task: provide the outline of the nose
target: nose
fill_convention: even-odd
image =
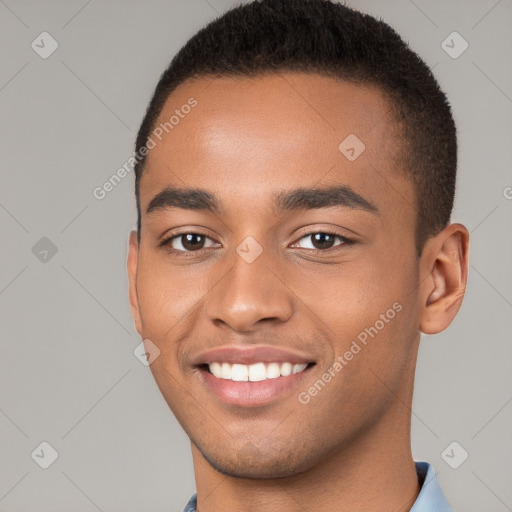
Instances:
[[[209,293],[206,306],[209,319],[216,325],[229,326],[232,330],[242,333],[247,333],[258,329],[261,324],[270,322],[277,324],[287,321],[293,313],[293,293],[286,285],[275,264],[271,263],[263,254],[250,263],[246,261],[235,252],[231,269],[226,274]]]

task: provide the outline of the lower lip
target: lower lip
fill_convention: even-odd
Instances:
[[[210,391],[214,393],[220,400],[228,404],[243,406],[254,406],[263,405],[270,402],[285,393],[297,387],[306,374],[310,371],[312,367],[308,366],[304,371],[286,376],[281,376],[277,378],[254,382],[250,381],[243,381],[241,382],[218,378],[206,370],[200,368],[199,373],[202,380]]]

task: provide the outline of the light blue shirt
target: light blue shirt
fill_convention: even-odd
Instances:
[[[420,482],[423,481],[420,492],[410,512],[454,512],[448,503],[441,489],[437,479],[434,467],[430,464],[426,462],[415,462],[416,469]]]
[[[416,469],[421,487],[420,492],[410,512],[453,512],[444,495],[439,485],[433,466],[426,462],[415,462]],[[194,494],[185,507],[184,512],[196,512],[196,494]]]

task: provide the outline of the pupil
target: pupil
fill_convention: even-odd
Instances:
[[[331,247],[333,242],[334,236],[327,233],[317,233],[311,236],[313,236],[313,245],[318,249],[327,249]]]
[[[192,240],[203,238],[202,235],[194,234],[184,234],[186,235],[182,235],[182,245],[188,250],[194,250],[199,248],[200,249],[204,243],[204,239],[198,243],[196,243]]]
[[[202,235],[194,234],[186,234],[182,236],[182,243],[184,247],[188,250],[193,250],[202,248],[204,244],[204,238],[202,241]],[[312,235],[313,241],[313,245],[318,249],[327,249],[331,247],[333,242],[334,236],[327,233],[317,233]]]

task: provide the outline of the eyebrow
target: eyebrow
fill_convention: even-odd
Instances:
[[[336,206],[340,206],[352,209],[363,210],[375,214],[379,214],[379,210],[375,204],[361,196],[348,186],[341,185],[324,188],[299,188],[291,191],[287,191],[279,193],[276,198],[277,211],[291,211],[301,209],[317,209]]]
[[[365,211],[379,216],[379,210],[375,204],[361,196],[348,186],[339,185],[325,188],[298,188],[293,190],[280,192],[274,196],[274,204],[277,212],[293,211],[303,209],[318,209],[338,206]],[[145,213],[149,214],[169,208],[174,208],[209,211],[215,214],[221,214],[223,209],[221,201],[213,194],[203,189],[167,187],[152,198]]]

